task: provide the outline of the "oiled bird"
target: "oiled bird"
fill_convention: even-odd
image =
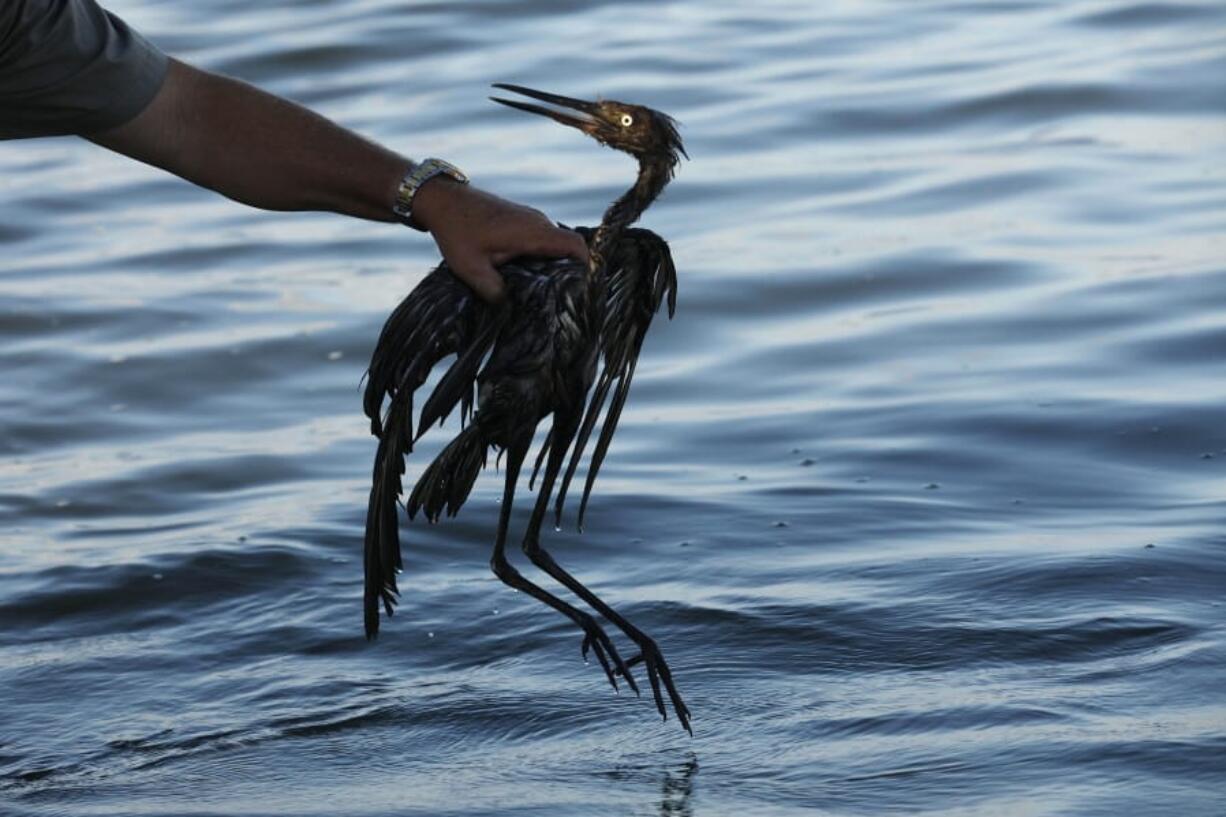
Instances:
[[[665,302],[671,318],[676,304],[676,273],[667,243],[651,231],[629,227],[670,182],[684,149],[673,119],[649,108],[608,100],[590,102],[499,83],[496,87],[543,102],[552,107],[496,97],[496,102],[553,119],[637,159],[639,167],[635,183],[609,206],[596,229],[577,228],[589,245],[589,263],[524,257],[499,267],[508,295],[502,306],[486,305],[441,263],[403,301],[386,321],[370,363],[364,406],[378,441],[368,512],[365,545],[365,621],[368,638],[378,633],[380,602],[390,617],[398,598],[397,573],[402,566],[397,507],[407,455],[419,437],[459,406],[462,429],[421,474],[405,505],[410,520],[420,512],[433,523],[444,513],[454,515],[465,502],[491,448],[506,458],[504,490],[491,564],[494,573],[505,583],[536,598],[568,617],[583,631],[582,654],[594,653],[615,690],[620,676],[638,694],[631,667],[643,663],[659,713],[667,719],[661,684],[680,723],[690,732],[690,714],[672,680],[670,669],[656,643],[563,569],[541,545],[540,532],[557,479],[563,475],[554,505],[559,525],[567,490],[593,431],[601,426],[588,469],[578,520],[580,529],[594,480],[607,452],[626,399],[642,344],[654,315]],[[531,561],[623,632],[638,648],[638,654],[625,661],[595,617],[527,580],[505,557],[508,529],[517,482],[538,424],[549,416],[552,422],[532,476],[543,476],[521,547]],[[457,356],[424,405],[414,430],[414,394],[440,360]]]

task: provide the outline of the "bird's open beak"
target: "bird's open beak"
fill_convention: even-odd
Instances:
[[[598,109],[594,103],[539,91],[511,84],[495,83],[493,87],[524,95],[556,106],[581,112],[586,115],[582,117],[572,115],[565,112],[529,103],[495,97],[489,97],[494,101],[521,110],[546,116],[560,123],[588,132],[600,122],[596,116]]]

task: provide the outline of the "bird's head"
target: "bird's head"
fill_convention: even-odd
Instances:
[[[676,124],[671,117],[647,107],[610,100],[585,101],[538,91],[515,85],[498,83],[493,86],[548,103],[557,107],[551,108],[515,100],[491,97],[493,101],[522,110],[546,116],[562,124],[579,129],[601,143],[632,155],[641,161],[664,161],[670,166],[677,164],[681,155],[688,158],[678,133]],[[578,114],[556,109],[568,109]]]

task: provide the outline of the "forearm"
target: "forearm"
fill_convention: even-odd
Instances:
[[[306,109],[241,82],[199,70],[172,59],[164,84],[148,107],[127,124],[88,137],[100,145],[155,166],[248,205],[270,210],[324,210],[379,221],[396,221],[392,207],[398,187],[412,164],[408,159],[359,136]],[[520,255],[568,256],[587,262],[587,246],[578,234],[556,227],[541,213],[439,175],[423,184],[412,201],[412,221],[428,230],[454,273],[489,302],[501,299],[505,285],[495,266]]]
[[[130,123],[91,137],[98,144],[158,167],[245,204],[269,210],[327,210],[372,220],[393,221],[391,206],[397,186],[410,165],[410,160],[367,140],[302,107],[241,82],[199,70],[172,60],[164,85],[152,103]]]

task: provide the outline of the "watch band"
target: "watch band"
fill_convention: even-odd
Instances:
[[[462,184],[468,184],[469,178],[460,169],[445,161],[435,158],[427,158],[413,166],[406,174],[399,185],[392,208],[396,216],[404,223],[413,228],[422,231],[426,230],[412,220],[412,208],[414,199],[417,193],[426,182],[438,175],[445,175]]]

